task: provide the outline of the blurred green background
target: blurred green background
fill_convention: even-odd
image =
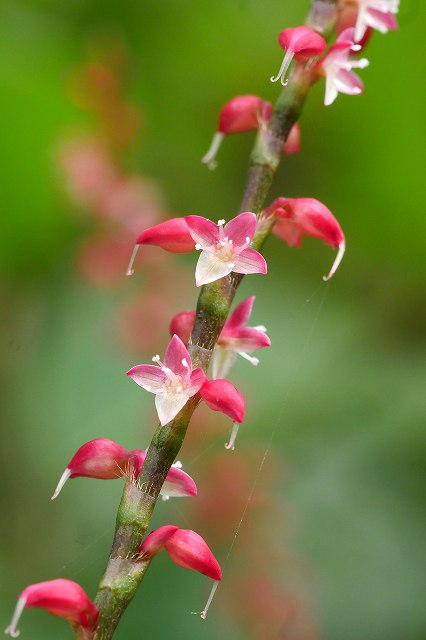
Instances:
[[[334,257],[330,248],[308,238],[297,251],[272,238],[265,247],[270,276],[245,278],[237,299],[256,293],[254,324],[266,324],[274,346],[260,354],[261,364],[255,369],[241,359],[232,378],[247,396],[249,409],[234,460],[243,460],[247,448],[255,452],[249,474],[249,489],[272,435],[272,451],[265,465],[275,503],[261,511],[257,524],[286,553],[275,565],[274,579],[291,590],[293,581],[307,594],[304,606],[315,630],[302,631],[284,626],[272,637],[260,626],[248,636],[249,607],[235,616],[226,577],[249,563],[246,546],[235,543],[223,584],[206,623],[189,613],[203,607],[210,585],[206,577],[180,569],[163,556],[156,561],[116,633],[116,638],[261,638],[349,640],[421,640],[426,637],[424,478],[425,446],[425,252],[426,220],[419,187],[424,178],[425,111],[424,64],[419,45],[424,33],[424,4],[401,0],[400,30],[385,37],[375,34],[365,53],[371,64],[362,74],[366,90],[360,98],[339,97],[332,107],[323,108],[323,83],[314,87],[302,116],[302,153],[284,159],[270,195],[318,197],[335,213],[347,235],[347,254],[334,280],[325,286],[321,279]],[[1,367],[2,413],[2,625],[6,626],[18,594],[26,584],[61,576],[76,580],[93,596],[108,553],[122,482],[71,481],[55,504],[48,498],[68,461],[83,441],[106,436],[130,448],[145,447],[155,424],[152,397],[143,393],[123,375],[129,367],[163,350],[168,338],[166,322],[155,345],[146,350],[126,347],[116,331],[115,310],[148,284],[143,270],[112,288],[95,288],[76,268],[76,251],[93,226],[65,194],[57,158],[60,142],[76,130],[94,131],[96,123],[70,96],[70,76],[89,60],[94,41],[107,38],[119,40],[128,50],[127,97],[144,113],[144,124],[126,160],[132,171],[156,180],[171,214],[200,214],[215,219],[232,216],[239,206],[253,133],[225,140],[216,172],[210,172],[199,162],[211,139],[220,106],[233,95],[252,92],[274,101],[278,88],[268,81],[282,60],[276,33],[303,20],[309,0],[121,1],[2,0],[0,15],[0,79],[3,90],[0,108],[2,230],[0,241],[2,315]],[[212,454],[221,452],[228,425],[218,417],[218,430],[201,433],[193,463],[183,447],[182,460],[195,478]],[[27,612],[21,622],[22,638],[69,638],[65,623],[36,610]],[[159,504],[155,523],[194,527],[188,502]],[[234,518],[223,522],[226,542],[213,551],[224,562],[249,490]],[[178,262],[190,286],[195,256],[173,256],[168,269]],[[182,295],[187,307],[195,304],[196,290],[188,288]],[[274,529],[277,509],[286,527]],[[251,543],[262,557],[262,548],[255,535]]]

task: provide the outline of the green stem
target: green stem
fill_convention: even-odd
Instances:
[[[99,586],[96,602],[100,612],[95,640],[108,640],[112,638],[117,624],[134,595],[150,564],[150,560],[139,558],[138,551],[141,543],[146,534],[155,504],[167,474],[181,447],[192,415],[199,402],[198,394],[190,400],[172,422],[163,427],[158,427],[151,441],[139,480],[127,479],[117,514],[115,535],[107,567]],[[240,211],[261,212],[275,173],[280,163],[283,145],[293,125],[299,118],[307,94],[314,80],[310,65],[297,65],[291,76],[288,84],[280,94],[269,124],[260,128],[252,154],[246,187]],[[207,372],[212,352],[229,313],[234,296],[242,278],[239,274],[232,273],[228,276],[201,288],[197,305],[195,325],[190,339],[189,350],[195,367],[201,367]],[[336,0],[314,0],[306,23],[327,36],[334,24]],[[253,242],[253,247],[259,249],[272,229],[273,221],[263,220]]]

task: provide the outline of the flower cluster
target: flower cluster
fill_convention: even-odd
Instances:
[[[257,215],[250,211],[241,212],[227,223],[221,218],[217,223],[198,215],[175,217],[144,229],[137,238],[126,274],[133,274],[133,264],[140,246],[152,245],[174,254],[200,252],[195,271],[196,287],[212,285],[206,292],[222,293],[222,287],[237,282],[230,274],[267,274],[267,263],[259,251],[267,229],[290,246],[301,246],[303,235],[318,239],[337,250],[336,258],[325,280],[329,280],[335,273],[345,253],[345,236],[336,218],[324,204],[313,198],[278,197]],[[211,354],[212,378],[207,378],[207,367],[197,367],[196,350],[190,342],[194,327],[203,314],[203,309],[178,312],[172,319],[170,325],[171,338],[162,361],[156,354],[151,363],[133,366],[126,374],[141,388],[153,394],[162,434],[182,423],[186,427],[188,418],[200,402],[232,419],[231,435],[225,449],[234,449],[237,433],[245,418],[246,398],[227,378],[238,355],[256,366],[260,362],[252,353],[271,345],[265,326],[248,326],[255,297],[251,296],[239,304],[217,331],[221,330]],[[325,105],[331,105],[339,94],[358,95],[363,91],[362,81],[352,70],[365,68],[369,63],[365,58],[355,59],[373,28],[383,33],[397,28],[398,0],[341,0],[337,40],[328,48],[323,37],[306,26],[285,29],[279,35],[279,44],[285,53],[279,72],[270,79],[287,87],[289,67],[302,70],[312,82],[325,76]],[[4,632],[11,637],[19,636],[17,626],[24,609],[36,606],[67,621],[79,637],[93,640],[99,614],[99,610],[77,583],[65,579],[56,579],[27,586],[20,595],[10,624]],[[95,212],[106,211],[111,217],[111,199],[128,217],[125,229],[134,229],[134,212],[148,194],[141,192],[140,180],[124,179],[100,153],[88,154],[88,164],[97,168],[93,175],[89,175],[68,156],[68,170],[73,176],[76,197]],[[84,477],[105,480],[123,477],[139,491],[143,491],[139,477],[150,456],[150,448],[130,450],[107,438],[97,438],[82,445],[73,456],[61,476],[52,497],[56,499],[69,478]],[[131,562],[148,563],[164,549],[175,564],[207,576],[214,581],[212,591],[201,616],[205,616],[222,575],[221,567],[205,540],[197,532],[165,524],[153,531],[133,549]],[[221,109],[216,133],[203,162],[213,169],[218,150],[225,136],[257,129],[262,138],[273,116],[271,104],[254,95],[243,95],[231,99]],[[164,500],[176,497],[196,497],[198,492],[194,479],[184,471],[177,460],[167,471],[162,487],[157,489]],[[284,153],[298,152],[300,145],[300,132],[296,122],[291,129],[282,149]],[[114,117],[130,113],[121,102],[118,109],[108,110]],[[119,148],[128,141],[126,128],[116,141]]]

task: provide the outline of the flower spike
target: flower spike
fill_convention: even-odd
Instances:
[[[32,607],[41,608],[55,616],[63,618],[75,629],[80,628],[95,631],[98,615],[98,610],[88,597],[82,588],[75,582],[65,579],[56,579],[51,581],[41,582],[28,586],[20,595],[10,624],[5,630],[5,634],[15,638],[19,636],[18,623],[24,609]]]
[[[196,249],[201,250],[195,273],[197,287],[217,280],[233,272],[245,274],[259,273],[266,274],[267,270],[266,262],[261,254],[250,248],[256,229],[257,223],[255,213],[247,212],[240,214],[226,224],[223,219],[216,224],[205,218],[198,216],[189,216],[185,218],[192,238],[196,243]]]
[[[211,145],[208,151],[202,159],[202,162],[207,165],[209,169],[213,169],[217,166],[216,157],[218,151],[225,136],[257,129],[260,122],[269,120],[272,112],[272,107],[271,103],[264,101],[259,97],[254,95],[244,95],[234,97],[223,106],[219,114],[218,127],[216,132],[213,137]]]
[[[306,235],[323,240],[327,244],[338,249],[338,254],[328,275],[323,278],[328,281],[336,271],[343,257],[345,250],[345,238],[342,230],[336,219],[328,208],[316,199],[310,198],[278,198],[263,212],[263,216],[273,216],[277,219],[273,228],[273,233],[292,246],[301,246],[302,236]]]
[[[279,71],[277,75],[271,77],[271,82],[276,82],[280,79],[283,86],[287,85],[286,73],[293,59],[304,61],[322,54],[325,50],[327,45],[323,37],[308,27],[304,26],[293,28],[287,28],[280,33],[278,38],[280,46],[284,49],[285,55]]]
[[[156,365],[138,365],[126,372],[136,383],[147,391],[156,394],[155,402],[161,425],[164,426],[172,420],[180,411],[189,399],[199,391],[205,380],[205,375],[200,367],[193,371],[191,356],[180,338],[174,334],[167,348],[163,365],[159,356],[154,356],[153,361]]]
[[[169,252],[176,253],[191,253],[194,249],[194,244],[184,218],[173,218],[146,229],[137,238],[127,270],[126,275],[130,276],[134,274],[133,266],[138,250],[141,245],[150,245],[157,246]]]

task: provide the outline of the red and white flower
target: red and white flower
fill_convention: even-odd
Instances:
[[[24,609],[32,607],[41,608],[53,615],[63,618],[75,629],[86,629],[92,632],[96,626],[98,615],[98,610],[88,597],[82,588],[75,582],[65,579],[56,579],[50,581],[42,582],[28,586],[20,595],[10,624],[5,630],[5,634],[15,638],[19,636],[18,623]]]
[[[196,243],[196,249],[201,250],[195,273],[196,286],[207,284],[219,279],[233,272],[244,274],[260,273],[267,274],[267,268],[266,261],[260,253],[250,248],[256,229],[257,223],[255,213],[246,212],[240,214],[226,224],[224,220],[219,220],[218,224],[199,216],[189,216],[185,218],[192,238]]]
[[[255,296],[251,296],[238,305],[225,323],[213,352],[212,361],[212,379],[225,378],[228,374],[238,354],[255,366],[259,363],[258,358],[248,355],[254,351],[270,346],[271,342],[266,333],[266,328],[262,325],[251,327],[246,326],[253,308]],[[170,335],[177,334],[187,344],[195,322],[195,311],[186,311],[175,314],[170,325]]]
[[[104,480],[109,479],[115,479],[131,473],[135,481],[139,476],[146,457],[146,450],[138,450],[128,451],[120,445],[110,440],[103,438],[98,438],[82,445],[73,457],[61,477],[51,500],[58,496],[66,481],[78,477],[87,477]],[[164,501],[172,497],[197,496],[197,488],[193,479],[182,470],[181,462],[176,462],[169,471],[160,492]]]
[[[397,30],[398,24],[394,16],[398,13],[399,7],[399,0],[358,0],[359,4],[357,19],[355,27],[354,40],[358,43],[363,39],[369,27],[384,34],[391,30]]]
[[[277,76],[271,76],[271,82],[276,82],[281,79],[281,85],[286,86],[288,82],[285,76],[293,58],[300,61],[306,61],[314,57],[321,55],[326,49],[326,41],[317,33],[308,27],[304,26],[300,26],[295,28],[287,28],[280,33],[278,38],[280,46],[284,49],[285,55]]]
[[[322,240],[326,243],[338,249],[338,253],[330,271],[324,280],[329,280],[335,273],[343,257],[345,250],[345,237],[339,224],[331,212],[324,204],[313,198],[278,198],[261,214],[266,217],[273,216],[277,218],[272,232],[291,246],[301,246],[303,234]]]
[[[328,53],[318,64],[318,68],[326,77],[325,106],[331,105],[339,94],[337,93],[344,93],[348,95],[360,95],[363,91],[363,84],[359,76],[351,70],[357,68],[363,69],[369,65],[369,61],[365,58],[355,60],[350,57],[354,52],[360,49],[360,45],[355,44],[353,28],[348,28],[341,33],[335,43],[331,45]]]
[[[126,373],[141,387],[155,395],[155,402],[158,415],[162,426],[173,420],[189,399],[199,391],[206,379],[205,375],[200,367],[192,371],[192,361],[189,353],[179,336],[174,335],[167,348],[164,363],[160,361],[160,356],[156,355],[152,360],[157,365],[137,365]]]

